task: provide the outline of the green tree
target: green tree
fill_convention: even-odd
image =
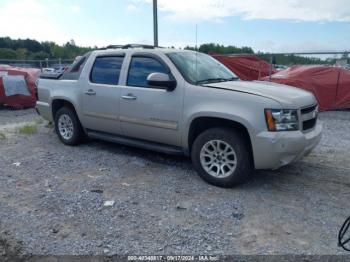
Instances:
[[[43,50],[41,43],[35,40],[27,39],[23,40],[18,40],[18,47],[21,48],[26,48],[31,52],[38,52]]]
[[[38,59],[47,58],[56,59],[60,58],[65,59],[74,59],[77,55],[82,55],[93,49],[89,47],[86,48],[77,46],[74,40],[72,39],[63,46],[57,45],[56,43],[47,41],[43,42],[39,42],[35,40],[29,39],[12,39],[8,37],[0,37],[0,48],[9,49],[4,51],[0,55],[0,59],[10,59],[7,57],[11,57],[13,59],[28,59],[26,58]],[[7,51],[10,50],[15,51],[16,57],[13,52]],[[27,50],[26,52],[23,50]]]
[[[4,48],[13,49],[12,41],[11,38],[7,37],[1,37],[0,40],[0,48]]]
[[[17,59],[17,56],[16,51],[13,50],[8,48],[0,48],[0,59]]]
[[[50,54],[47,53],[43,51],[39,51],[41,52],[31,53],[33,54],[29,57],[32,59],[37,60],[43,60],[50,57]]]
[[[19,59],[23,60],[27,59],[28,51],[26,48],[18,48],[16,51],[17,59]]]
[[[203,44],[199,46],[198,51],[205,53],[209,53],[226,54],[253,54],[254,52],[252,48],[248,47],[238,47],[230,45],[228,46],[221,45],[213,43],[209,43],[207,44]],[[185,49],[190,50],[195,50],[195,48],[194,47],[186,46]]]
[[[56,44],[53,42],[46,41],[41,43],[43,50],[41,50],[49,54],[49,57],[53,56],[52,55],[52,51],[54,47]]]
[[[52,51],[52,57],[57,58],[62,58],[64,59],[69,58],[69,57],[65,51],[65,49],[63,47],[56,45],[52,48],[51,53]]]

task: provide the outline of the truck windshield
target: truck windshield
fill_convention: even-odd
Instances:
[[[233,81],[238,79],[238,77],[219,62],[213,58],[208,55],[202,53],[196,52],[175,52],[167,54],[167,55],[177,68],[183,76],[189,83],[198,85],[201,84],[220,82],[229,81]]]

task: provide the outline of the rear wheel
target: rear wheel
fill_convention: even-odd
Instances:
[[[251,172],[251,157],[243,136],[233,129],[225,128],[212,128],[205,131],[198,136],[193,143],[191,155],[194,166],[201,177],[209,183],[221,187],[231,187],[244,181],[248,177]]]
[[[56,114],[55,117],[55,129],[57,134],[59,138],[64,144],[69,145],[75,145],[79,144],[84,136],[84,132],[83,131],[80,123],[75,111],[70,108],[66,107],[62,107],[64,108],[59,109]]]

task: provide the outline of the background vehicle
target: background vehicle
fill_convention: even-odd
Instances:
[[[55,66],[54,69],[54,73],[58,73],[61,74],[65,72],[69,67],[69,65],[65,65],[63,66]]]
[[[55,69],[53,68],[44,68],[41,70],[45,73],[51,73],[55,72]]]
[[[164,49],[128,45],[120,48],[93,51],[78,59],[69,70],[60,75],[43,75],[38,84],[38,95],[37,110],[45,118],[55,122],[55,128],[59,138],[64,144],[73,145],[80,143],[85,136],[173,154],[183,154],[191,156],[194,166],[202,178],[212,184],[223,187],[229,187],[241,182],[247,178],[253,169],[274,169],[297,160],[311,151],[319,142],[321,135],[321,125],[317,123],[317,102],[311,93],[299,89],[266,82],[249,82],[241,81],[223,65],[208,55],[191,51]]]

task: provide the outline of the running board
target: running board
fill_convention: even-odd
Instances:
[[[184,151],[179,147],[171,146],[153,142],[132,138],[121,136],[111,134],[97,131],[90,130],[86,130],[89,137],[106,141],[125,145],[155,151],[167,154],[176,155],[183,155]]]

